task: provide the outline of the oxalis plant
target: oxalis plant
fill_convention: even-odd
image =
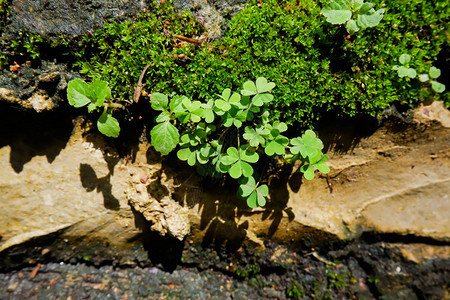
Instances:
[[[67,95],[69,104],[78,108],[87,106],[88,112],[91,113],[102,110],[102,112],[97,122],[97,126],[100,132],[105,135],[111,137],[118,137],[120,130],[119,121],[111,115],[114,109],[124,109],[123,105],[111,102],[111,90],[106,81],[99,80],[95,80],[90,83],[87,83],[81,79],[74,79],[69,82],[68,85]]]
[[[256,165],[265,155],[267,160],[278,155],[290,163],[300,160],[303,164],[300,169],[306,179],[311,180],[314,176],[315,169],[327,174],[331,170],[325,163],[328,157],[322,153],[323,144],[312,130],[308,130],[301,136],[290,139],[284,135],[288,128],[285,123],[279,121],[269,122],[270,113],[267,106],[273,99],[273,95],[269,92],[276,86],[273,82],[269,82],[261,76],[256,82],[250,81],[245,82],[240,93],[231,91],[228,87],[222,93],[204,103],[190,99],[185,96],[175,96],[170,99],[167,95],[160,93],[152,93],[151,98],[151,107],[161,113],[155,118],[156,124],[151,131],[151,142],[157,151],[165,155],[179,147],[177,151],[177,157],[191,166],[196,166],[198,171],[202,175],[219,178],[227,174],[239,182],[238,196],[246,200],[249,207],[254,208],[265,205],[269,194],[268,184],[263,184],[263,178],[257,171]],[[234,131],[236,139],[225,138]]]
[[[364,0],[333,0],[330,4],[322,9],[321,14],[324,15],[331,24],[344,24],[349,33],[353,33],[365,28],[378,26],[384,15],[385,9],[380,9],[376,10],[373,8],[374,4],[370,2],[364,2]]]
[[[437,79],[441,74],[441,70],[433,66],[431,66],[428,74],[420,74],[418,77],[421,82],[428,83],[435,92],[440,93],[444,92],[446,87],[444,84],[440,83],[433,79]],[[406,77],[412,79],[416,77],[417,73],[415,69],[409,66],[409,64],[411,61],[411,56],[407,53],[400,55],[399,59],[400,65],[394,65],[392,69],[397,71],[399,77],[402,78]]]

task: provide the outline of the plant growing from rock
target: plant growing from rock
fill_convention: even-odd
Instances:
[[[373,8],[374,4],[370,2],[364,2],[364,0],[333,0],[330,4],[322,9],[321,14],[324,15],[331,24],[344,24],[349,33],[353,33],[365,28],[378,26],[384,15],[385,9],[376,10]]]
[[[425,82],[429,83],[434,91],[438,93],[442,93],[445,89],[445,85],[434,80],[438,78],[441,74],[441,70],[433,66],[432,66],[427,74],[419,74],[418,78],[421,82]],[[411,60],[411,56],[408,54],[403,54],[399,57],[399,61],[402,66],[396,65],[393,66],[393,70],[396,70],[400,78],[407,77],[412,79],[417,76],[417,71],[409,66]]]
[[[432,79],[437,79],[441,74],[441,70],[433,66],[430,69],[428,74],[422,74],[418,76],[419,80],[422,82],[426,82],[430,83],[433,90],[438,93],[441,93],[445,91],[445,85],[434,80]]]
[[[239,182],[238,196],[247,200],[248,206],[252,208],[265,205],[269,192],[268,186],[261,183],[263,179],[261,175],[256,172],[256,165],[263,156],[270,158],[278,155],[284,158],[289,162],[300,160],[303,164],[300,170],[308,180],[313,179],[315,168],[324,173],[329,173],[329,168],[325,164],[327,156],[322,153],[323,144],[313,131],[307,130],[302,136],[290,139],[284,135],[288,128],[286,124],[279,121],[269,122],[270,113],[266,106],[275,98],[270,92],[276,85],[272,82],[268,82],[264,77],[258,77],[255,82],[249,80],[243,84],[243,89],[239,92],[233,92],[228,88],[224,89],[222,93],[204,103],[181,96],[170,97],[161,93],[153,93],[151,97],[151,105],[154,110],[162,112],[155,118],[156,124],[151,131],[151,142],[155,149],[166,156],[178,146],[177,157],[191,166],[196,166],[199,174],[215,177],[221,177],[227,174]],[[230,141],[225,138],[225,134],[232,131],[236,133],[236,141]]]
[[[401,65],[402,66],[396,65],[393,66],[393,70],[397,70],[398,76],[402,78],[405,77],[411,78],[415,78],[417,74],[416,70],[413,68],[409,67],[409,64],[411,60],[411,56],[408,54],[403,54],[399,56],[399,61]]]
[[[103,107],[103,110],[97,122],[97,127],[101,133],[109,137],[118,137],[120,130],[120,128],[118,120],[112,116],[113,109],[122,108],[124,107],[119,104],[111,102],[111,90],[106,81],[98,80],[94,80],[91,84],[87,83],[81,79],[74,79],[69,82],[68,85],[67,95],[69,104],[78,108],[87,106],[88,112],[91,113],[101,110]]]

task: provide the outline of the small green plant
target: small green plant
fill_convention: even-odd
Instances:
[[[404,78],[402,77],[415,78],[417,74],[416,69],[408,67],[411,60],[411,56],[408,54],[403,54],[399,56],[399,61],[401,65],[402,66],[396,65],[393,66],[393,70],[397,71],[399,77]]]
[[[438,93],[441,93],[445,91],[445,85],[436,81],[437,80],[433,80],[437,78],[441,75],[441,70],[433,66],[432,66],[427,74],[422,74],[418,76],[419,80],[422,82],[428,82],[431,86],[434,91]],[[397,71],[399,77],[404,78],[402,77],[414,78],[418,75],[415,69],[410,67],[409,64],[411,60],[411,56],[408,54],[403,54],[399,57],[399,61],[402,65],[401,66],[397,65],[393,65],[393,70]]]
[[[287,295],[289,298],[298,299],[299,299],[306,296],[305,292],[304,292],[303,288],[300,283],[299,283],[294,279],[292,279],[286,290]]]
[[[120,129],[118,120],[112,116],[112,110],[119,108],[123,108],[123,106],[119,104],[111,102],[111,90],[109,87],[107,82],[100,80],[94,80],[90,85],[81,79],[74,79],[69,82],[68,86],[67,95],[69,104],[77,108],[87,106],[88,112],[91,113],[99,110],[103,107],[103,110],[97,122],[97,126],[100,132],[109,137],[118,137]]]
[[[432,80],[438,78],[441,74],[441,70],[433,66],[430,69],[428,74],[422,74],[418,77],[421,82],[428,82],[430,83],[432,88],[435,92],[440,93],[444,92],[446,87],[445,85],[434,80]]]
[[[177,156],[180,160],[185,161],[191,166],[196,166],[200,174],[215,177],[222,177],[225,173],[239,182],[238,196],[246,200],[249,207],[254,208],[265,205],[269,192],[268,186],[260,183],[263,178],[255,170],[255,165],[264,155],[267,159],[276,155],[282,156],[289,162],[300,160],[304,163],[300,170],[308,180],[313,179],[315,168],[324,173],[328,173],[330,169],[325,164],[327,156],[322,153],[323,145],[312,130],[308,130],[300,137],[290,139],[282,134],[289,129],[285,123],[279,121],[269,122],[270,113],[267,107],[274,97],[270,92],[275,87],[275,83],[269,82],[264,77],[258,77],[255,82],[251,81],[244,82],[241,92],[233,92],[228,87],[214,99],[210,99],[205,103],[194,101],[185,96],[176,96],[169,99],[167,95],[160,93],[153,93],[151,97],[151,105],[154,110],[162,112],[155,119],[157,124],[151,131],[151,142],[155,149],[164,155],[168,154],[178,146]],[[225,138],[226,134],[235,131],[235,140],[231,141]]]
[[[329,5],[322,9],[321,13],[327,18],[327,21],[333,24],[344,24],[349,33],[353,33],[365,28],[377,26],[383,18],[385,9],[376,10],[373,8],[374,4],[370,2],[364,2],[364,0],[333,0]]]

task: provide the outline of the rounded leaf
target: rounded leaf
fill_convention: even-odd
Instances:
[[[432,66],[429,71],[429,74],[432,79],[434,79],[438,78],[441,74],[441,70],[433,66]]]
[[[157,110],[161,110],[161,111],[166,109],[168,105],[168,98],[165,94],[159,93],[153,93],[150,98],[151,104],[152,109]]]
[[[82,107],[86,105],[91,102],[89,90],[89,85],[85,82],[83,80],[76,78],[78,79],[71,80],[68,84],[67,95],[69,104],[75,107]]]
[[[404,65],[409,63],[411,60],[411,56],[408,54],[402,54],[401,56],[400,54],[399,61],[400,63]]]
[[[105,135],[109,137],[118,137],[120,132],[120,128],[118,120],[105,110],[100,117],[97,122],[97,126],[100,132]]]
[[[151,143],[157,151],[165,155],[169,153],[175,148],[178,143],[179,139],[179,134],[177,128],[168,121],[157,125],[152,129],[150,133],[151,137]]]
[[[440,83],[436,81],[432,81],[432,86],[433,90],[437,92],[437,93],[441,93],[445,91],[445,85]]]

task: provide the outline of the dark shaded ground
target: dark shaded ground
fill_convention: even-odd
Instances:
[[[317,299],[448,299],[450,280],[450,258],[432,258],[415,262],[405,258],[399,249],[406,243],[376,241],[373,240],[338,246],[323,252],[313,249],[296,251],[268,241],[264,252],[257,252],[249,247],[242,247],[233,254],[221,248],[205,248],[198,244],[185,245],[182,256],[173,271],[165,271],[162,264],[154,259],[149,262],[133,266],[104,261],[100,264],[88,257],[73,258],[69,262],[45,262],[41,265],[36,263],[0,274],[0,299],[180,299]],[[448,246],[442,245],[430,245],[415,243],[411,244],[416,250],[424,247],[445,252]]]

